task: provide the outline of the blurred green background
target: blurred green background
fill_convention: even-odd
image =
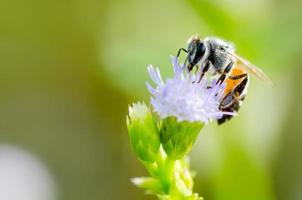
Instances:
[[[129,181],[130,177],[147,175],[145,171],[131,151],[125,125],[125,119],[128,103],[139,100],[149,101],[149,95],[144,83],[148,78],[146,66],[151,63],[159,68],[165,76],[172,75],[172,70],[168,56],[175,55],[179,47],[186,47],[186,41],[191,35],[198,33],[203,36],[215,35],[234,42],[239,53],[261,67],[271,78],[276,85],[272,88],[264,86],[255,79],[251,80],[248,95],[238,117],[220,127],[213,123],[204,128],[191,153],[192,168],[198,173],[195,179],[195,190],[208,200],[274,200],[302,200],[302,122],[301,55],[302,51],[301,0],[253,0],[248,1],[228,0],[147,1],[143,0],[43,0],[10,0],[0,2],[0,146],[6,145],[28,153],[41,162],[53,181],[56,195],[53,199],[65,200],[96,199],[112,200],[119,199],[156,199],[151,196],[145,196],[142,191],[134,187]],[[7,179],[1,179],[2,185],[10,181],[9,174]],[[16,194],[21,189],[16,186],[13,190]]]

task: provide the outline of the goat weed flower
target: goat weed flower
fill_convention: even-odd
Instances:
[[[151,103],[154,109],[162,119],[171,116],[175,116],[178,121],[185,121],[194,122],[196,121],[206,123],[213,119],[220,119],[224,113],[219,110],[219,106],[225,85],[215,84],[215,81],[210,81],[205,78],[198,82],[199,77],[198,75],[190,74],[185,70],[183,70],[181,65],[178,62],[177,58],[173,57],[171,59],[174,71],[174,77],[166,80],[166,84],[162,79],[159,70],[150,65],[148,71],[151,78],[156,85],[154,89],[148,82],[147,85],[148,89],[152,96],[151,99]]]
[[[129,114],[127,118],[127,123],[128,131],[132,148],[139,159],[146,168],[151,177],[132,178],[132,182],[139,187],[145,190],[147,193],[156,195],[161,200],[201,200],[197,193],[193,193],[193,179],[192,174],[189,168],[189,160],[185,157],[190,150],[203,126],[211,121],[221,118],[224,114],[228,114],[232,115],[234,113],[223,112],[219,110],[219,106],[225,86],[225,84],[216,84],[216,80],[210,80],[206,77],[199,82],[197,78],[200,75],[187,72],[178,62],[178,58],[172,57],[171,59],[174,71],[174,76],[164,81],[161,76],[159,69],[149,65],[148,72],[155,86],[147,82],[147,87],[151,95],[152,113],[145,103],[136,103],[129,107]],[[157,118],[153,117],[157,113]]]

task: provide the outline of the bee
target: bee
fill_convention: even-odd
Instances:
[[[230,43],[216,37],[208,37],[202,40],[199,36],[194,36],[189,39],[187,49],[180,48],[176,56],[179,57],[181,51],[188,53],[184,63],[184,65],[190,73],[195,66],[199,76],[198,82],[200,82],[206,73],[211,73],[212,76],[219,75],[216,84],[221,84],[225,81],[226,85],[223,97],[220,102],[219,110],[224,111],[237,113],[246,96],[249,82],[249,74],[272,86],[272,82],[263,72],[263,71],[245,59],[236,54],[234,46]],[[217,121],[219,125],[229,120],[234,116],[231,115],[224,115],[219,119]]]

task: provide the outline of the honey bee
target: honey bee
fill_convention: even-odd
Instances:
[[[187,49],[180,48],[176,56],[179,57],[181,51],[187,52],[187,56],[185,60],[184,65],[190,73],[195,66],[199,74],[199,83],[207,72],[214,76],[219,75],[216,84],[221,84],[225,81],[226,85],[224,92],[224,95],[220,102],[219,109],[218,110],[237,113],[246,95],[249,82],[249,74],[272,86],[272,81],[264,74],[262,70],[255,66],[245,59],[236,54],[234,46],[230,43],[215,37],[208,37],[202,40],[199,36],[194,36],[189,39]],[[217,121],[219,125],[229,120],[234,116],[231,115],[224,115],[219,119]]]

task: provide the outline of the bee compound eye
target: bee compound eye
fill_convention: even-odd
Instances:
[[[197,53],[199,57],[203,56],[206,50],[206,47],[204,43],[200,43],[198,46],[197,51]]]

